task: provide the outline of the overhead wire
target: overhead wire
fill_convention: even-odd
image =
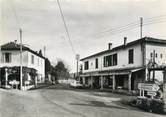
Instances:
[[[16,8],[14,3],[13,2],[13,0],[12,1],[12,2],[10,2],[12,10],[14,14],[15,19],[18,26],[18,30],[19,29],[21,28],[21,24],[19,18],[18,19],[18,14],[15,12],[17,12],[15,8]]]
[[[128,27],[137,25],[138,23],[138,21],[136,21],[131,23],[130,23],[126,25],[120,26],[114,28],[108,29],[104,31],[103,31],[99,33],[104,33],[110,31],[118,30],[119,29]]]
[[[127,25],[120,26],[113,28],[100,32],[97,34],[95,35],[104,35],[105,33],[114,34],[120,33],[126,31],[136,28],[140,27],[140,23],[137,21],[135,21],[135,22],[127,24]],[[165,18],[166,15],[162,15],[158,17],[156,16],[157,17],[148,18],[144,19],[143,26],[144,26],[157,23],[166,22],[165,19],[166,21],[166,16]]]
[[[156,16],[148,18],[146,18],[146,20],[157,19],[155,18],[159,19],[158,18],[166,17],[166,15],[164,14],[162,15]]]
[[[103,35],[108,33],[111,34],[116,34],[127,31],[133,29],[140,27],[140,25],[139,21],[135,21],[126,25],[119,26],[114,28],[108,29],[101,32],[96,33],[96,35]],[[143,24],[143,26],[149,25],[153,24],[158,23],[166,22],[165,19],[166,21],[166,15],[158,15],[160,16],[156,16],[144,19]],[[62,7],[61,9],[61,5],[59,1],[60,0],[57,0],[57,3],[60,11],[61,17],[63,21],[65,29],[68,39],[70,45],[72,49],[72,52],[75,54],[76,53],[72,42],[71,39],[70,35],[66,22],[63,12]],[[13,2],[11,2],[12,9],[14,13],[14,16],[16,20],[18,26],[20,29],[21,24],[20,26],[20,22],[17,14],[16,11],[15,7]],[[31,31],[27,31],[26,29],[26,32],[33,32]],[[34,32],[33,30],[34,34],[36,31]]]
[[[62,9],[60,4],[59,0],[57,0],[57,2],[61,16],[62,20],[64,24],[65,29],[68,39],[70,45],[72,49],[73,54],[76,55],[76,53],[73,45],[71,40],[68,28],[66,22]]]

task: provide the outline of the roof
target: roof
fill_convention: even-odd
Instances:
[[[10,42],[1,46],[1,50],[5,50],[9,51],[20,50],[20,44],[18,44],[14,42]],[[37,52],[23,45],[22,46],[22,50],[24,51],[28,51],[44,59],[46,58]]]
[[[157,44],[162,44],[166,45],[166,40],[162,39],[158,39],[150,37],[145,37],[140,39],[127,43],[125,46],[124,44],[111,49],[112,50],[105,50],[100,52],[86,57],[81,59],[82,62],[83,60],[87,59],[101,55],[104,55],[102,54],[113,52],[118,50],[123,49],[130,46],[143,43],[150,43],[155,44],[159,43]]]

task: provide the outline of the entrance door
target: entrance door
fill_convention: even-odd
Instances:
[[[135,77],[135,74],[134,73],[131,77],[131,90],[134,90],[134,86],[135,82],[134,84]]]

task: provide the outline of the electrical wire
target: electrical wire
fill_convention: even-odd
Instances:
[[[18,26],[19,31],[21,29],[21,25],[20,21],[18,17],[18,13],[17,15],[16,11],[15,7],[16,8],[13,2],[14,1],[12,0],[12,2],[9,3],[11,3],[11,7],[14,14],[15,19]]]
[[[122,28],[126,28],[132,26],[138,25],[138,21],[134,21],[136,22],[133,22],[129,24],[121,26],[116,27],[114,28],[108,29],[104,31],[103,31],[99,33],[104,33],[110,31],[114,31],[118,30]]]
[[[68,28],[66,23],[65,18],[63,14],[63,13],[59,0],[57,0],[57,3],[60,11],[61,17],[63,21],[65,29],[69,42],[70,45],[72,49],[74,55],[76,55],[76,53],[73,46],[70,36]]]
[[[136,28],[140,27],[140,25],[138,21],[135,21],[135,22],[122,26],[120,26],[106,30],[101,32],[95,35],[104,35],[105,33],[114,34],[120,33],[126,31]],[[165,19],[166,21],[166,16],[165,18],[166,15],[161,15],[161,16],[149,18],[144,19],[143,26],[154,24],[159,23],[166,22]]]
[[[100,36],[104,35],[108,33],[109,34],[114,34],[112,35],[127,31],[132,29],[136,29],[136,28],[140,27],[140,25],[139,21],[135,21],[135,22],[130,23],[126,25],[119,26],[114,28],[108,29],[101,32],[99,32],[95,34],[92,35],[99,36]],[[153,24],[166,22],[165,19],[166,21],[166,15],[158,15],[160,16],[156,16],[144,19],[143,24],[143,26],[151,25]],[[61,5],[59,1],[60,0],[57,0],[57,3],[60,11],[61,17],[63,21],[65,29],[68,39],[70,45],[72,49],[72,51],[74,54],[74,56],[76,52],[75,51],[73,44],[71,40],[70,34],[66,23],[64,15],[62,10]],[[20,27],[21,26],[20,21],[18,17],[18,14],[16,12],[15,6],[12,0],[11,4],[12,10],[14,14],[14,16],[16,20],[18,27]],[[33,32],[31,31],[25,30],[27,31],[23,31],[26,32]],[[35,33],[36,33],[36,31],[32,31]]]

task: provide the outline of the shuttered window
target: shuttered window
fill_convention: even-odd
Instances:
[[[98,66],[98,58],[96,58],[95,61],[95,67],[97,70]]]
[[[128,60],[129,64],[133,64],[134,62],[134,50],[132,49],[131,48],[128,52],[128,58],[129,62]]]
[[[7,52],[5,53],[3,53],[2,56],[1,61],[7,63],[11,63],[12,59],[12,54]]]
[[[104,67],[115,66],[118,64],[118,60],[117,62],[118,58],[117,60],[118,57],[117,52],[116,54],[108,55],[109,56],[104,56]]]
[[[88,70],[89,68],[89,62],[87,61],[85,62],[84,63],[84,70]]]

